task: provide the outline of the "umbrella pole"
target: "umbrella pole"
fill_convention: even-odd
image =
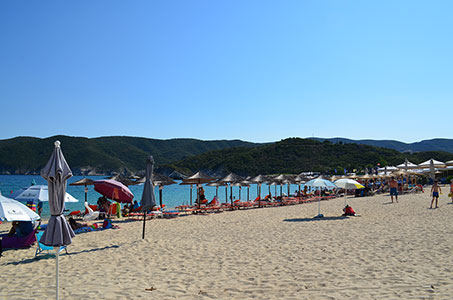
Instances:
[[[163,204],[162,195],[162,189],[160,185],[159,188],[159,194],[160,206],[162,210],[162,202]]]
[[[192,206],[192,195],[193,191],[192,190],[192,185],[190,185],[190,206]]]
[[[242,196],[241,193],[242,195],[242,186],[239,186],[239,198],[238,199],[240,200]]]
[[[249,201],[249,185],[247,188],[247,201]]]
[[[230,198],[231,204],[233,207],[233,188],[231,182],[230,184]]]
[[[321,190],[319,190],[318,201],[318,216],[320,216],[321,215],[320,210],[320,206],[321,194]]]
[[[59,253],[60,247],[54,247],[54,248],[56,251],[56,299],[58,300],[59,298]]]
[[[85,183],[84,187],[85,195],[85,202],[87,202],[87,186]]]
[[[225,185],[225,200],[226,198],[225,203],[228,203],[228,193],[227,195],[228,190],[227,189],[227,185]]]
[[[142,238],[143,240],[145,236],[145,232],[146,216],[146,210],[144,211],[143,226]]]
[[[218,201],[218,188],[220,187],[216,186],[216,198]]]

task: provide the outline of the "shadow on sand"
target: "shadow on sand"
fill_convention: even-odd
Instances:
[[[39,260],[47,259],[52,258],[50,259],[55,259],[55,253],[48,252],[50,253],[46,254],[43,254],[39,256],[27,259],[17,262],[11,262],[6,264],[9,265],[18,265],[31,263],[35,262]],[[112,246],[108,246],[101,248],[97,248],[79,251],[77,252],[69,252],[68,254],[62,253],[61,252],[60,256],[70,256],[79,254],[84,253],[88,253],[97,251],[101,251],[114,248],[119,248],[119,246],[118,245],[114,245]],[[19,249],[14,249],[17,250],[21,250]]]
[[[322,221],[328,221],[339,220],[348,219],[348,217],[346,216],[330,216],[332,217],[312,218],[304,218],[286,219],[282,221],[287,222],[305,222]]]

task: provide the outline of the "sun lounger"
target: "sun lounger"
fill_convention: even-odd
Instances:
[[[54,247],[50,246],[47,246],[39,242],[39,241],[42,236],[44,232],[45,231],[40,231],[36,233],[36,239],[38,242],[37,248],[35,254],[35,258],[40,254],[45,251],[47,251],[47,254],[55,254],[55,252]],[[63,251],[63,250],[68,254],[66,247],[67,246],[60,246],[59,253]],[[52,251],[53,251],[53,253],[49,252]]]

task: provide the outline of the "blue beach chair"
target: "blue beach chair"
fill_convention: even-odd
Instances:
[[[47,246],[39,242],[44,232],[45,231],[40,231],[36,233],[37,244],[38,242],[37,248],[35,254],[35,258],[41,253],[45,251],[47,251],[47,254],[53,254],[56,252],[52,253],[48,252],[55,249],[51,246]],[[68,252],[66,248],[66,246],[60,246],[60,248],[59,253],[60,253],[64,250],[68,255]]]

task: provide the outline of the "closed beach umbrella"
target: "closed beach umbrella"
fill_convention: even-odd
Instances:
[[[59,299],[58,260],[59,254],[60,246],[65,246],[71,244],[72,239],[75,235],[73,231],[62,214],[64,210],[64,204],[66,189],[66,183],[69,178],[72,177],[72,173],[64,157],[60,147],[60,142],[56,140],[54,150],[50,159],[46,165],[41,171],[41,176],[48,181],[49,203],[51,216],[48,222],[48,224],[40,240],[41,243],[45,245],[55,247],[56,253],[56,299]]]
[[[324,188],[330,189],[338,187],[335,184],[328,180],[322,178],[322,176],[318,176],[320,177],[311,180],[304,184],[307,186],[313,188],[318,188],[319,190],[318,213],[317,217],[322,217],[324,216],[320,213],[320,209],[321,189]]]
[[[0,194],[0,221],[10,221],[8,222],[16,221],[35,221],[40,219],[39,215],[23,204],[18,201],[5,197]]]
[[[143,213],[144,211],[143,228],[142,239],[144,239],[145,233],[146,216],[146,212],[151,209],[156,205],[154,190],[154,186],[152,181],[153,179],[153,172],[154,160],[152,156],[148,156],[150,157],[147,159],[146,168],[146,179],[144,185],[141,202]]]

